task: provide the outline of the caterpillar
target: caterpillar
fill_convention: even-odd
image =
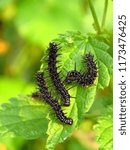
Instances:
[[[57,66],[56,65],[57,61],[56,59],[58,55],[57,52],[59,50],[58,46],[55,42],[51,42],[50,44],[49,42],[49,49],[48,47],[49,54],[48,63],[48,67],[49,75],[53,83],[56,88],[56,89],[60,95],[62,100],[63,100],[63,105],[65,106],[69,106],[70,104],[70,96],[68,92],[60,78],[59,74],[57,70]]]
[[[52,97],[50,92],[48,90],[48,86],[47,88],[46,83],[44,79],[44,73],[42,72],[37,72],[36,75],[37,84],[39,88],[39,91],[32,94],[32,97],[35,98],[39,98],[43,100],[48,104],[49,104],[55,113],[57,117],[61,122],[66,124],[71,125],[73,124],[73,120],[71,118],[67,118],[63,112],[60,105],[57,100]]]
[[[90,54],[86,54],[83,58],[83,60],[86,66],[86,71],[83,73],[79,73],[81,72],[76,71],[76,69],[68,72],[65,80],[66,83],[70,83],[74,81],[82,85],[83,86],[87,86],[93,84],[97,76],[97,68],[96,64],[94,60],[94,56],[89,53]]]

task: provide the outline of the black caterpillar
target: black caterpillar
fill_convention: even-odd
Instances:
[[[43,100],[51,106],[51,107],[54,111],[57,117],[61,122],[66,124],[71,125],[73,124],[73,120],[71,118],[67,118],[63,112],[60,105],[57,100],[52,97],[50,92],[48,91],[48,87],[46,85],[44,78],[44,73],[42,72],[37,72],[36,76],[37,84],[39,88],[39,91],[32,94],[33,99],[34,98],[38,98]]]
[[[59,48],[58,47],[56,43],[55,42],[51,42],[50,44],[49,42],[49,49],[48,47],[49,52],[48,65],[48,67],[49,75],[53,83],[61,97],[61,98],[63,101],[63,105],[65,106],[69,106],[70,104],[70,96],[64,85],[60,79],[59,74],[57,71],[56,63],[57,63],[56,57],[58,56],[57,52]]]
[[[83,58],[84,62],[86,66],[86,73],[85,71],[82,75],[80,72],[76,71],[76,69],[68,72],[65,80],[66,83],[72,83],[74,81],[82,85],[83,86],[87,86],[93,84],[97,76],[97,68],[96,64],[94,60],[94,56],[89,53],[90,54],[86,54]]]

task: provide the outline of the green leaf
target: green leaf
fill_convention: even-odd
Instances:
[[[105,111],[102,116],[101,115],[98,119],[98,125],[97,123],[94,127],[95,132],[96,131],[97,138],[97,142],[98,142],[100,147],[99,150],[112,150],[113,138],[113,134],[112,136],[113,131],[113,127],[112,122],[113,124],[112,115],[113,117],[112,112],[112,105],[111,107],[109,106]]]
[[[67,33],[63,35],[59,35],[59,38],[55,40],[59,43],[62,48],[59,51],[60,54],[61,52],[61,56],[57,58],[59,61],[60,68],[59,71],[61,71],[61,77],[65,77],[67,72],[65,70],[69,71],[74,69],[75,61],[76,63],[76,69],[84,71],[83,56],[85,54],[91,52],[94,56],[95,60],[97,60],[97,65],[99,65],[99,69],[98,74],[99,74],[94,84],[94,85],[87,87],[82,87],[79,85],[75,85],[75,87],[70,90],[69,91],[70,95],[76,97],[75,99],[71,99],[71,105],[68,107],[64,108],[64,113],[65,111],[66,115],[72,118],[74,122],[72,126],[64,125],[60,124],[52,115],[49,115],[48,118],[50,120],[47,132],[48,136],[47,143],[47,149],[51,150],[54,149],[55,145],[64,141],[67,137],[71,135],[75,128],[78,128],[79,125],[84,118],[85,113],[88,112],[92,105],[96,94],[97,88],[99,88],[103,89],[109,85],[110,79],[111,74],[112,58],[108,53],[107,51],[109,47],[107,44],[99,41],[96,38],[92,39],[92,37],[88,37],[88,35],[83,35],[79,32],[67,32]],[[43,58],[42,62],[43,62],[41,69],[45,70],[45,65],[46,62]],[[105,56],[106,54],[109,60],[108,63],[105,59],[107,58]],[[52,90],[50,91],[54,91],[54,86]],[[104,55],[104,60],[103,58]]]
[[[48,123],[47,119],[45,119],[47,111],[47,107],[44,106],[46,105],[40,104],[42,103],[32,101],[32,99],[28,97],[23,97],[21,96],[17,98],[12,98],[9,103],[6,103],[1,106],[0,113],[0,136],[5,136],[10,133],[10,135],[22,136],[23,137],[27,139],[36,139],[36,138],[45,136],[45,133],[47,129],[47,125]]]
[[[105,44],[107,43],[101,42],[95,38],[95,39],[91,37],[89,39],[89,43],[88,43],[92,51],[94,51],[94,53],[95,53],[99,68],[99,73],[98,84],[98,88],[104,89],[103,88],[108,86],[110,81],[110,78],[112,74],[112,63],[113,65],[112,57],[110,55],[107,51],[109,49],[109,45]]]
[[[62,55],[56,58],[60,61],[57,65],[61,66],[59,69],[61,77],[65,78],[67,71],[73,70],[76,61],[76,69],[80,71],[84,71],[85,69],[83,62],[83,54],[90,53],[94,55],[94,58],[97,62],[97,67],[99,67],[98,72],[98,76],[95,81],[93,85],[86,87],[82,87],[81,85],[75,84],[74,87],[69,90],[69,94],[76,98],[71,98],[71,105],[68,107],[62,107],[65,114],[73,119],[73,126],[63,124],[58,120],[56,120],[56,116],[51,114],[53,113],[50,110],[48,115],[48,108],[47,104],[34,102],[30,97],[22,97],[14,98],[8,103],[3,105],[0,111],[0,135],[2,136],[9,132],[12,136],[12,134],[22,136],[27,139],[34,139],[39,137],[43,137],[46,132],[48,136],[46,148],[50,150],[54,149],[55,145],[64,141],[67,137],[71,136],[72,132],[77,128],[78,128],[80,124],[83,120],[85,115],[91,107],[94,101],[97,90],[99,88],[103,89],[108,86],[110,81],[112,69],[112,59],[108,52],[109,46],[105,43],[98,40],[92,35],[84,35],[79,32],[68,32],[63,35],[59,35],[59,38],[55,40],[58,43],[60,43],[61,48],[59,51]],[[52,84],[51,79],[45,79],[53,97],[56,97],[56,93],[54,86],[49,86]],[[42,69],[46,75],[48,74],[47,67],[47,63],[46,59],[42,59],[41,71]],[[66,87],[67,88],[71,87],[68,84]]]

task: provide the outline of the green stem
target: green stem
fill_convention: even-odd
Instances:
[[[103,28],[105,24],[107,12],[108,4],[108,0],[105,0],[104,9],[104,11],[102,21],[101,27],[103,30]]]
[[[101,31],[100,27],[96,13],[93,5],[91,1],[92,0],[88,0],[91,11],[95,24],[97,29],[98,33],[101,33]]]

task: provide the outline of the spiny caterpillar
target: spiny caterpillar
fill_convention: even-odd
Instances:
[[[79,72],[75,70],[77,69],[68,72],[65,80],[66,83],[72,83],[74,81],[82,85],[82,86],[86,86],[91,85],[93,84],[97,76],[97,68],[96,64],[94,60],[94,56],[89,53],[90,54],[86,54],[83,58],[84,62],[86,66],[86,71],[82,74]]]
[[[66,124],[71,125],[73,124],[73,120],[71,118],[67,118],[63,112],[60,105],[57,100],[52,97],[50,91],[49,93],[48,88],[44,79],[44,73],[42,72],[37,72],[36,75],[37,84],[39,88],[39,91],[32,94],[33,99],[34,98],[38,98],[44,101],[49,104],[55,113],[57,117],[61,122]]]
[[[53,83],[56,88],[56,89],[60,95],[62,100],[63,100],[63,105],[65,106],[69,106],[70,104],[70,96],[68,92],[60,78],[59,74],[57,70],[57,66],[56,65],[57,61],[56,59],[58,55],[57,52],[59,50],[58,46],[55,42],[52,42],[50,43],[49,44],[48,52],[49,51],[48,63],[48,67],[49,75]]]

